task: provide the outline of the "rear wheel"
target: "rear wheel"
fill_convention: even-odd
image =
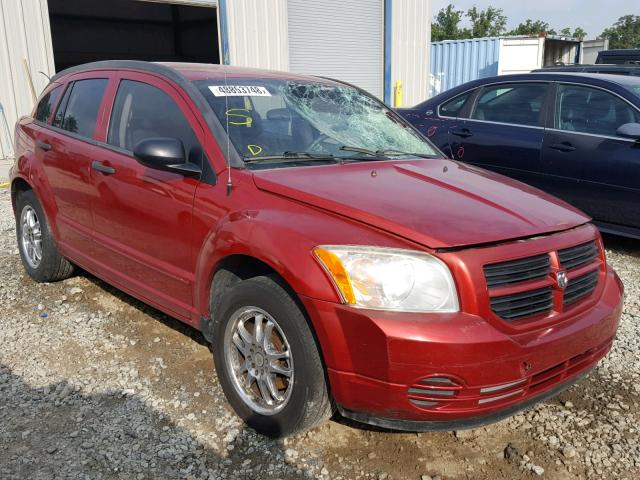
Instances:
[[[59,254],[42,208],[33,191],[29,190],[19,194],[16,203],[16,230],[18,246],[23,266],[31,278],[39,282],[51,282],[65,279],[72,275],[74,268],[72,264]]]
[[[260,433],[273,437],[285,436],[308,429],[330,417],[333,412],[325,379],[325,374],[315,340],[303,313],[289,293],[271,276],[261,276],[242,281],[227,291],[214,319],[214,360],[220,382],[231,405],[239,416],[251,427]]]

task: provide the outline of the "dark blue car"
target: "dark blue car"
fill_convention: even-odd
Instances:
[[[603,231],[640,238],[640,77],[577,73],[532,73],[494,77],[473,81],[451,89],[412,108],[397,110],[408,120],[439,147],[449,157],[492,170],[525,182],[560,197],[591,215]]]

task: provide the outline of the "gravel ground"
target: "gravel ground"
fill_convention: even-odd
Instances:
[[[626,302],[620,331],[611,353],[589,377],[560,396],[498,424],[470,431],[421,434],[384,432],[336,419],[308,433],[282,441],[268,440],[245,428],[227,405],[213,370],[211,354],[198,333],[86,274],[55,284],[36,285],[22,270],[15,242],[15,228],[7,189],[0,189],[0,459],[0,479],[86,478],[91,479],[295,479],[299,478],[374,479],[505,479],[537,477],[556,479],[593,478],[640,479],[639,403],[640,399],[640,242],[607,237],[608,257],[626,284]]]

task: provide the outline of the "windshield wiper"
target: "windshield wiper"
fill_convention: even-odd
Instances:
[[[317,161],[336,160],[335,155],[300,151],[301,152],[291,151],[286,151],[280,154],[252,157],[244,157],[244,163],[257,163],[264,161],[279,160],[283,162]]]
[[[349,146],[342,146],[339,150],[361,153],[374,157],[386,159],[390,156],[414,156],[424,158],[438,158],[437,156],[425,154],[410,152],[406,152],[399,150],[392,149],[374,150],[359,147]]]
[[[424,158],[439,158],[439,156],[435,155],[426,154],[413,152],[407,152],[399,150],[391,149],[387,149],[383,150],[378,150],[376,153],[388,156],[390,155],[395,156],[414,156]]]
[[[380,151],[376,151],[369,149],[359,147],[344,145],[339,148],[339,149],[343,151],[347,151],[366,154],[367,155],[375,157],[379,157],[382,155]]]

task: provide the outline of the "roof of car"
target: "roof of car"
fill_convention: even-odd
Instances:
[[[151,62],[132,60],[107,60],[77,65],[61,71],[53,77],[51,81],[56,81],[70,74],[95,70],[137,70],[146,71],[162,75],[176,81],[176,73],[187,80],[222,79],[226,77],[252,77],[282,79],[306,81],[321,81],[329,83],[334,82],[329,79],[281,71],[244,67],[214,64],[177,62]]]
[[[168,62],[159,62],[158,65],[164,65],[177,71],[190,80],[215,79],[221,79],[225,77],[252,77],[290,79],[312,81],[318,81],[318,77],[281,71],[244,67],[214,64],[194,63]]]
[[[635,85],[640,84],[640,78],[633,76],[629,76],[606,73],[583,72],[557,71],[550,70],[548,71],[538,71],[525,74],[519,74],[513,76],[526,75],[545,75],[562,76],[582,78],[589,78],[602,80],[627,86],[628,85]]]
[[[430,98],[411,108],[421,108],[430,105],[436,105],[441,102],[467,91],[489,84],[513,81],[530,81],[543,79],[550,81],[574,81],[579,79],[588,83],[603,86],[603,82],[612,83],[628,91],[632,88],[640,85],[640,77],[623,75],[595,73],[546,71],[544,72],[535,72],[511,74],[487,77],[470,81],[453,87]]]

